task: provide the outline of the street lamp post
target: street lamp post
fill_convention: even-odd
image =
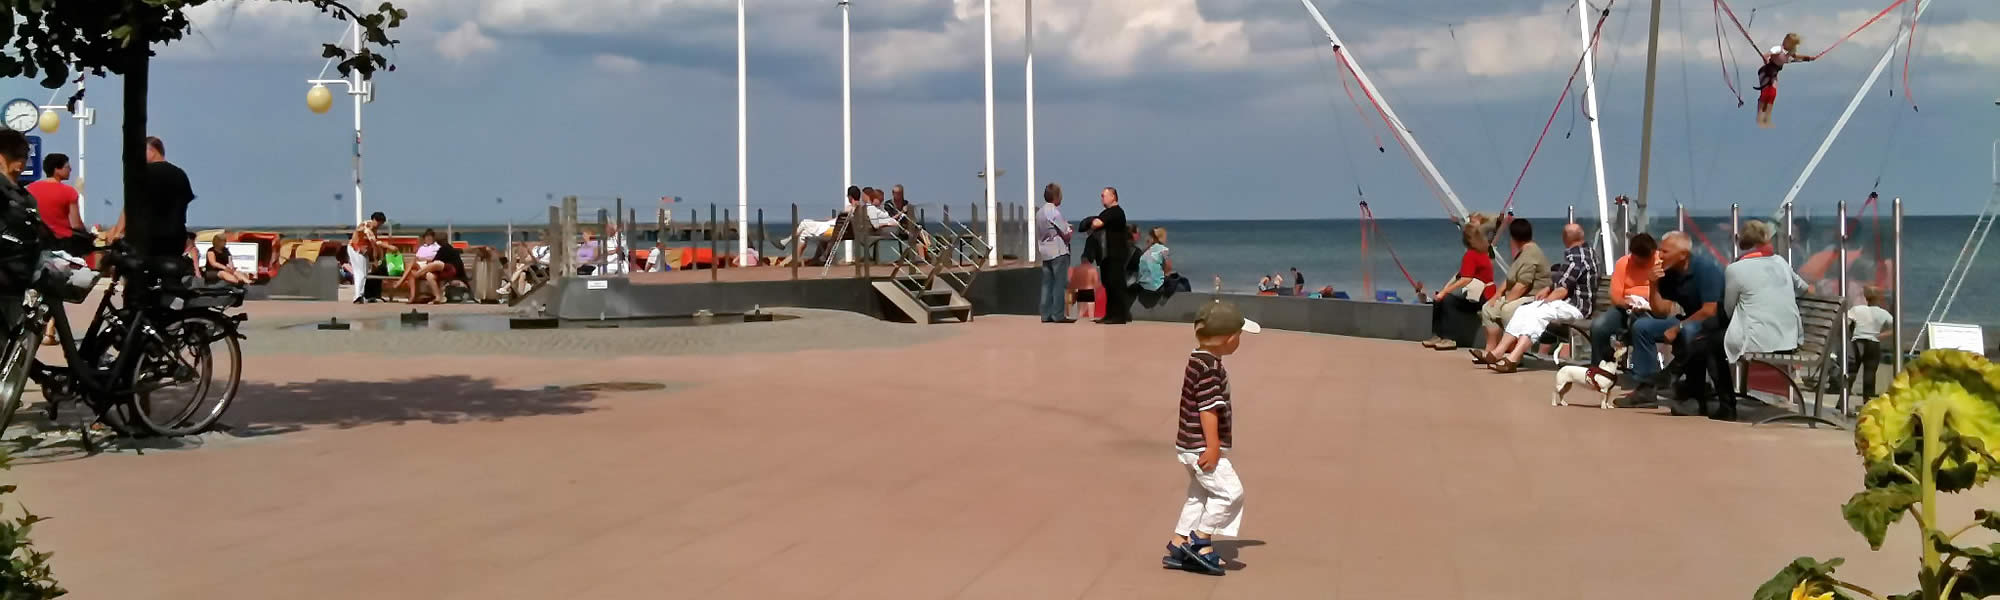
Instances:
[[[362,120],[362,104],[372,102],[373,83],[364,79],[360,71],[355,70],[345,79],[310,79],[306,82],[311,85],[307,94],[308,109],[317,114],[323,114],[331,108],[332,98],[328,85],[342,85],[353,100],[354,123],[353,164],[355,218],[353,223],[360,223],[365,217],[363,197]],[[350,27],[352,51],[358,54],[362,49],[361,27]]]
[[[42,113],[37,124],[43,133],[54,134],[59,130],[61,119],[55,112],[59,110],[69,113],[71,117],[78,121],[78,143],[75,161],[75,181],[74,186],[78,194],[77,210],[79,220],[88,223],[85,213],[88,204],[85,192],[86,167],[85,163],[87,131],[89,126],[95,123],[95,109],[86,107],[84,97],[84,77],[76,80],[77,92],[70,103],[61,105],[54,104],[53,94],[49,104],[41,105]]]

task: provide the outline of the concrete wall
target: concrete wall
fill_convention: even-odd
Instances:
[[[1185,323],[1192,323],[1201,307],[1218,298],[1233,303],[1240,308],[1246,317],[1267,328],[1360,337],[1416,341],[1430,338],[1430,307],[1426,305],[1332,299],[1234,294],[1180,293],[1150,308],[1135,303],[1132,316],[1138,320]]]

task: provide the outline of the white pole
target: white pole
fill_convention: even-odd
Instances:
[[[363,201],[362,110],[366,82],[362,78],[360,70],[350,72],[351,81],[349,92],[353,99],[354,129],[353,162],[355,210],[355,224],[362,222],[365,216]],[[358,54],[362,49],[361,27],[357,26],[352,27],[352,51]]]
[[[78,149],[76,163],[75,189],[78,193],[78,219],[87,229],[90,225],[86,215],[88,203],[85,189],[86,185],[85,150],[88,128],[94,118],[81,97],[85,87],[84,78],[79,78],[77,83],[79,97],[72,114],[79,121],[78,134]]]
[[[849,1],[843,0],[839,3],[842,20],[842,114],[843,136],[843,173],[842,194],[849,187],[853,186],[851,148],[852,131],[851,122],[851,63],[849,21]],[[853,241],[843,241],[842,245],[844,261],[852,263],[854,250]]]
[[[1843,112],[1816,151],[1784,198],[1781,206],[1791,205],[1824,156],[1828,151],[1855,111],[1870,91],[1895,54],[1898,47],[1906,42],[1911,32],[1907,21],[1899,29],[1897,37],[1888,46],[1861,87],[1853,96]],[[1913,17],[1920,19],[1921,15],[1933,2],[1929,0],[1920,0]]]
[[[1038,261],[1038,245],[1037,232],[1039,220],[1034,215],[1038,214],[1040,206],[1036,188],[1039,184],[1035,169],[1035,126],[1033,33],[1032,0],[1025,0],[1025,37],[1026,51],[1025,74],[1025,113],[1027,206],[1031,207],[1030,224],[1026,232],[1028,239],[1026,254],[1027,262],[1034,263]]]
[[[747,155],[747,61],[745,41],[745,19],[744,0],[737,1],[738,105],[738,189],[739,193],[737,219],[739,241],[737,254],[739,266],[749,266],[748,258]]]
[[[1601,250],[1599,255],[1603,262],[1603,267],[1608,274],[1612,268],[1614,259],[1602,148],[1599,119],[1598,98],[1595,89],[1593,48],[1587,11],[1580,8],[1576,10],[1579,20],[1580,39],[1584,47],[1583,72],[1586,82],[1584,93],[1587,104],[1592,147],[1592,159],[1595,175]]]
[[[992,0],[985,0],[984,33],[985,133],[985,196],[986,204],[985,225],[986,243],[989,247],[987,267],[997,266],[999,258],[997,234],[997,204],[996,185],[997,175],[994,153],[994,101]]]
[[[1358,62],[1354,60],[1351,53],[1344,50],[1342,42],[1323,16],[1310,0],[1300,0],[1325,34],[1333,48],[1340,51],[1359,83],[1379,104],[1384,116],[1392,125],[1392,131],[1410,148],[1423,170],[1446,198],[1455,212],[1452,216],[1455,220],[1463,220],[1469,213],[1458,197],[1418,143],[1413,134],[1403,123],[1383,96],[1368,77]]]

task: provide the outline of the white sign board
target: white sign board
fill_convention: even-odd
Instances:
[[[600,279],[586,280],[586,290],[604,290],[608,289],[608,281]]]
[[[1972,325],[1931,322],[1927,324],[1927,334],[1932,349],[1955,349],[1983,355],[1986,351],[1983,339],[1983,332],[1980,326]]]
[[[258,244],[251,242],[231,242],[225,244],[225,248],[229,252],[232,266],[237,272],[248,275],[255,275],[258,263]]]

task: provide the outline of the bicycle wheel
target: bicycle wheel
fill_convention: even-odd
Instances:
[[[26,385],[32,366],[35,350],[39,343],[39,330],[31,328],[24,332],[19,332],[0,349],[0,432],[4,432],[22,404]]]
[[[192,315],[168,324],[149,334],[143,356],[135,360],[131,377],[135,390],[130,411],[143,427],[158,435],[179,436],[201,433],[213,425],[226,411],[235,398],[240,384],[241,351],[232,324],[212,315]]]

